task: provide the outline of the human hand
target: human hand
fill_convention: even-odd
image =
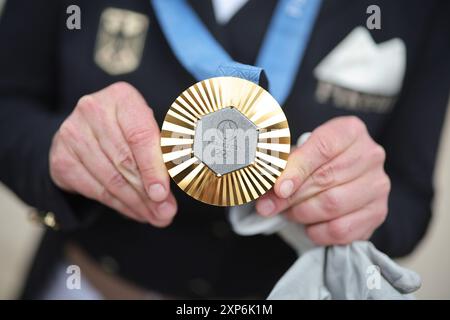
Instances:
[[[390,189],[390,180],[384,170],[385,153],[383,148],[372,140],[363,122],[355,117],[340,117],[329,121],[314,130],[308,140],[290,154],[286,168],[277,181],[273,189],[257,201],[256,208],[261,215],[270,216],[284,212],[288,218],[305,225],[306,232],[313,242],[320,245],[346,244],[356,240],[367,240],[376,228],[384,221],[387,214],[387,202]]]
[[[128,83],[118,82],[99,91],[81,98],[73,111],[55,134],[49,154],[50,174],[55,184],[63,190],[80,194],[88,198],[96,200],[137,221],[150,223],[161,228],[170,224],[177,210],[176,200],[170,190],[169,179],[162,157],[160,146],[160,132],[152,111],[138,91]]]

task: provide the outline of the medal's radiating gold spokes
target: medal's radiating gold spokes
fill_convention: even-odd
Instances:
[[[166,115],[161,131],[161,145],[164,161],[170,175],[180,188],[194,198],[206,203],[219,206],[230,206],[243,204],[256,199],[270,189],[285,167],[290,150],[290,133],[287,120],[281,108],[273,97],[265,90],[252,82],[240,78],[228,77],[217,77],[198,82],[186,90],[174,101]],[[255,142],[253,147],[251,134],[244,140],[239,140],[232,130],[245,128],[250,132],[255,132]],[[207,129],[215,128],[220,134],[215,138],[206,135]],[[245,154],[245,160],[240,162],[236,160],[241,154]],[[234,161],[238,164],[228,164]]]

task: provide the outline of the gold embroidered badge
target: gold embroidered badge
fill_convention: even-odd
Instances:
[[[141,60],[148,28],[149,20],[146,15],[128,10],[115,8],[106,8],[101,14],[95,49],[94,58],[97,65],[110,75],[118,75],[131,72],[137,69]]]

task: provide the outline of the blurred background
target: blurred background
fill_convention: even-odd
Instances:
[[[437,192],[434,201],[434,216],[426,236],[414,253],[408,257],[398,260],[400,264],[416,271],[422,276],[423,284],[416,296],[420,299],[450,299],[450,233],[448,232],[450,224],[450,216],[448,212],[450,205],[450,113],[448,113],[442,139],[435,176],[435,187]],[[7,299],[16,298],[19,293],[24,280],[35,249],[39,242],[42,230],[40,225],[30,221],[27,207],[8,190],[0,184],[0,299]]]

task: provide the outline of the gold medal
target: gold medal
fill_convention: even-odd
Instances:
[[[279,104],[266,90],[252,82],[240,78],[230,77],[217,77],[198,82],[186,90],[172,103],[163,123],[161,135],[161,145],[164,161],[171,177],[181,189],[194,198],[205,203],[220,206],[230,206],[243,204],[256,199],[268,191],[273,185],[285,167],[290,150],[290,133],[287,120]]]

